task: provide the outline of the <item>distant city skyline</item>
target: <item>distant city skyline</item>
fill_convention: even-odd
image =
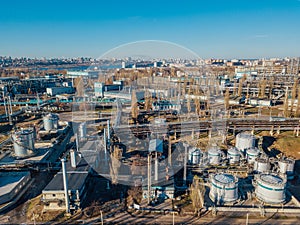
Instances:
[[[298,57],[300,53],[300,17],[300,0],[249,0],[239,1],[235,0],[223,1],[219,0],[211,1],[199,1],[193,0],[184,2],[177,0],[171,2],[154,0],[146,3],[134,0],[130,1],[43,1],[16,1],[2,1],[0,12],[0,55],[16,57],[58,58],[67,57],[88,57],[97,58],[114,48],[127,43],[144,40],[159,40],[172,42],[188,48],[202,58],[216,58],[237,59],[287,57]]]

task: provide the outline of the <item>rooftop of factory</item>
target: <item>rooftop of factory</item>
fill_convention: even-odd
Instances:
[[[6,194],[12,191],[25,177],[30,175],[30,172],[1,172],[0,175],[0,194],[1,196]]]
[[[77,164],[76,168],[73,168],[69,162],[67,162],[67,172],[68,188],[72,190],[79,190],[84,184],[89,173],[90,167],[90,165],[84,160],[86,159],[81,158],[79,162]],[[43,191],[62,191],[64,190],[63,181],[63,175],[62,171],[59,171],[51,181],[45,188]]]

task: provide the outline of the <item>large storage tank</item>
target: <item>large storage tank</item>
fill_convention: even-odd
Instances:
[[[273,204],[277,204],[282,203],[284,202],[286,197],[285,195],[286,183],[287,181],[285,177],[280,177],[279,175],[275,174],[265,173],[261,173],[263,174],[257,174],[254,179],[253,184],[255,188],[255,193],[257,198],[266,203]]]
[[[35,136],[34,131],[33,129],[23,129],[19,131],[17,131],[12,135],[12,139],[14,148],[14,155],[17,157],[23,158],[24,157],[28,157],[34,154],[34,145],[35,141],[34,136]]]
[[[236,137],[236,142],[235,147],[239,150],[243,152],[247,149],[250,148],[254,148],[256,145],[256,140],[255,136],[248,133],[239,133]]]
[[[256,158],[254,164],[254,171],[258,173],[262,173],[269,172],[271,165],[270,167],[269,159],[267,158]]]
[[[79,131],[79,138],[81,139],[85,139],[87,136],[87,132],[86,123],[84,122],[80,124],[78,129]]]
[[[280,173],[284,175],[286,174],[288,179],[293,179],[294,177],[294,170],[295,160],[291,158],[282,158],[278,161],[279,171]]]
[[[246,155],[247,161],[249,164],[253,164],[258,157],[259,157],[260,151],[258,148],[250,148],[246,150]]]
[[[219,147],[212,147],[208,149],[208,160],[209,164],[214,165],[219,165],[221,161],[222,152],[217,148]]]
[[[237,200],[238,198],[238,178],[230,174],[222,173],[218,173],[220,174],[212,174],[210,175],[210,179],[211,187],[209,195],[212,201],[220,204],[228,202],[233,202]]]
[[[57,114],[53,114],[51,113],[43,117],[44,129],[47,131],[54,130],[58,129],[59,125],[58,127],[58,122],[59,118]]]
[[[234,148],[229,148],[227,152],[227,157],[229,161],[230,164],[238,164],[240,161],[241,154],[240,152],[237,148],[233,147]]]

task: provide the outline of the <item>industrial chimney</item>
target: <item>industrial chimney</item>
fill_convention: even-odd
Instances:
[[[76,168],[77,164],[76,159],[76,152],[72,149],[70,150],[70,154],[71,166],[74,168]]]
[[[63,179],[64,187],[65,200],[66,208],[66,213],[70,213],[70,206],[69,202],[68,189],[67,174],[66,165],[66,160],[64,157],[62,160],[61,158],[62,166]]]

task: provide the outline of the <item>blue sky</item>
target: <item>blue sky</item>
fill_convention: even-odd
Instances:
[[[243,0],[239,1],[233,0],[210,0],[204,1],[200,0],[172,1],[155,0],[147,1],[119,1],[87,0],[83,1],[55,0],[10,1],[6,0],[0,2],[0,55],[39,57],[69,57],[86,56],[97,57],[114,47],[130,42],[142,40],[161,40],[173,42],[184,46],[196,52],[200,57],[207,58],[213,57],[218,58],[247,58],[270,57],[300,56],[300,0]]]

